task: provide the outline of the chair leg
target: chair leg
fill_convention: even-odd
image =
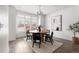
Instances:
[[[30,36],[30,37],[32,41],[32,36]]]
[[[52,45],[53,45],[53,41],[54,40],[50,39]]]
[[[27,35],[26,42],[29,38]]]
[[[28,39],[28,37],[26,37],[26,42]]]
[[[32,47],[34,47],[34,41],[32,44]]]
[[[39,45],[39,49],[41,45],[41,44],[40,42]]]
[[[39,43],[39,49],[41,45],[41,39]]]
[[[40,45],[39,43],[39,47],[40,49]]]

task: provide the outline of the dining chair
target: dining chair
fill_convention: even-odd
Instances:
[[[31,39],[32,39],[32,35],[29,31],[28,29],[26,32],[26,40]]]
[[[33,33],[33,41],[32,39],[33,42],[32,47],[34,47],[34,43],[38,43],[39,44],[39,48],[40,48],[41,40],[40,33]]]
[[[47,42],[51,42],[52,45],[53,43],[53,33],[52,31],[50,36],[50,34],[45,34],[45,44]]]

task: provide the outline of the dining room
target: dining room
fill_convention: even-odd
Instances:
[[[9,59],[27,59],[27,58],[31,59],[35,58],[34,59],[46,58],[45,59],[51,58],[49,59],[53,58],[57,59],[62,58],[60,59],[67,58],[76,58],[79,56],[77,55],[79,52],[79,7],[78,2],[74,0],[70,1],[65,0],[57,1],[55,0],[55,2],[52,0],[48,1],[50,0],[37,0],[33,1],[29,0],[17,0],[19,1],[12,0],[6,1],[8,0],[3,0],[1,1],[0,2],[0,56],[1,54],[0,58],[4,59],[8,58]],[[74,4],[75,2],[75,6]]]
[[[77,43],[77,45],[73,44],[75,40],[72,39],[73,35],[69,30],[69,25],[73,24],[77,22],[78,22],[78,11],[79,6],[77,4],[76,6],[72,5],[19,5],[21,6],[17,5],[13,5],[8,7],[12,11],[9,11],[10,17],[9,15],[10,19],[10,24],[11,24],[9,28],[10,29],[9,36],[10,41],[9,39],[10,47],[11,47],[10,50],[11,53],[19,53],[21,52],[28,53],[26,52],[30,53],[28,52],[34,53],[32,52],[37,53],[62,53],[62,52],[64,53],[71,52],[69,53],[74,52],[79,52],[78,45]],[[75,18],[76,20],[76,21],[74,20]],[[77,47],[77,51],[76,49]]]
[[[13,51],[13,46],[16,51],[17,49],[15,47],[17,43],[14,42],[17,42],[22,39],[23,40],[25,40],[27,42],[31,40],[31,42],[29,46],[30,46],[32,50],[36,50],[34,52],[38,51],[36,52],[43,52],[41,51],[47,52],[45,51],[52,52],[53,52],[54,51],[62,45],[62,43],[58,42],[57,41],[53,42],[53,38],[54,32],[50,30],[50,29],[45,27],[45,19],[46,15],[48,12],[47,13],[43,12],[42,8],[46,7],[45,8],[44,11],[48,9],[46,9],[47,7],[46,8],[47,4],[46,6],[38,5],[34,6],[36,5],[31,6],[29,5],[25,5],[24,7],[29,8],[34,8],[32,12],[35,11],[35,13],[33,13],[33,14],[28,11],[30,10],[27,10],[28,12],[23,11],[18,8],[22,8],[23,9],[23,6],[14,5],[16,6],[11,6],[9,7],[15,10],[18,10],[14,12],[16,12],[16,18],[14,19],[17,19],[13,22],[17,22],[16,23],[15,27],[16,25],[16,31],[15,29],[16,33],[14,33],[14,35],[16,38],[16,40],[14,40],[10,39],[10,43],[13,45],[10,45],[12,48]],[[58,46],[54,48],[53,51],[51,50],[52,49],[47,46],[48,45],[53,48],[53,46],[57,45],[55,46]],[[11,27],[9,28],[13,28],[13,29],[15,28]],[[12,29],[11,32],[13,32]],[[50,7],[49,5],[48,7]],[[28,50],[30,50],[29,48]],[[15,14],[14,15],[15,17]]]

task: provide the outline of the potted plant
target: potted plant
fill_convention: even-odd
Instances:
[[[76,37],[76,33],[79,33],[79,21],[69,26],[69,28],[73,33],[74,37],[72,37],[74,42],[77,43],[79,43],[78,40],[79,42],[79,38]]]

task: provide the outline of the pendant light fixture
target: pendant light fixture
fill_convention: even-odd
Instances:
[[[41,5],[38,6],[39,10],[37,11],[38,23],[39,21],[38,25],[40,26],[41,24],[42,16],[43,14],[41,10]]]

